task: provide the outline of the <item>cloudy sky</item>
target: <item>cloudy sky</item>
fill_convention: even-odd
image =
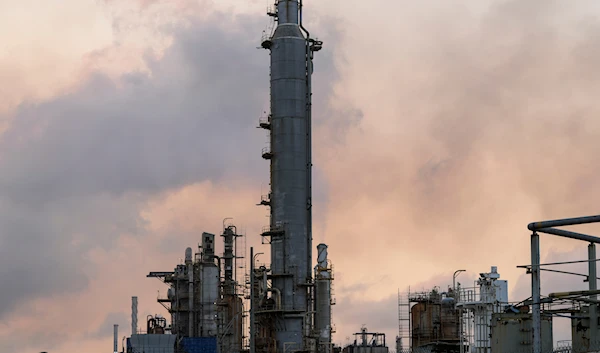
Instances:
[[[267,0],[0,0],[0,172],[0,351],[4,353],[49,351],[102,353],[112,349],[112,323],[120,323],[122,336],[128,333],[131,295],[139,296],[141,316],[165,312],[154,300],[167,289],[158,281],[144,278],[148,271],[170,270],[183,256],[185,248],[199,243],[201,231],[220,232],[222,219],[229,216],[247,236],[247,243],[263,251],[258,234],[267,221],[267,209],[254,206],[268,190],[268,163],[259,157],[268,137],[255,126],[268,105],[268,52],[257,49],[263,31],[268,29]],[[529,277],[515,266],[529,263],[529,238],[526,226],[530,221],[594,214],[600,193],[599,168],[600,106],[596,96],[600,89],[600,5],[593,0],[572,2],[544,0],[382,1],[305,0],[306,24],[325,44],[316,57],[314,83],[314,244],[326,242],[335,267],[335,342],[342,343],[364,323],[372,330],[386,332],[391,343],[398,330],[396,292],[450,285],[454,270],[467,269],[458,279],[467,285],[494,264],[509,283],[511,299],[519,301],[530,295]],[[586,255],[586,244],[542,235],[542,261],[583,259]],[[579,278],[543,274],[543,291],[586,288]],[[558,321],[554,339],[568,339],[566,322]]]

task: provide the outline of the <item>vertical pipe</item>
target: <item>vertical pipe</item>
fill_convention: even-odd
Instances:
[[[459,351],[460,353],[464,353],[463,338],[464,333],[463,330],[464,326],[463,321],[464,319],[463,314],[464,316],[462,306],[459,310],[459,326],[460,324],[459,333],[459,342],[460,346],[459,347]]]
[[[307,89],[306,96],[306,126],[307,140],[306,149],[307,159],[307,174],[306,178],[307,182],[307,243],[306,248],[308,249],[307,254],[307,278],[311,278],[312,254],[312,172],[312,100],[312,56],[310,46],[309,35],[306,30],[307,35],[306,40],[306,85]],[[302,12],[300,6],[300,14]]]
[[[192,253],[192,249],[188,247],[185,253],[185,262],[187,266],[188,278],[188,337],[195,337],[194,322],[194,267]]]
[[[589,275],[588,279],[589,285],[589,290],[592,291],[597,289],[597,273],[596,252],[596,248],[594,243],[590,243],[588,246],[588,254],[589,260],[588,264],[589,268]],[[590,349],[597,346],[598,340],[598,317],[597,304],[591,302],[589,306],[590,324]],[[596,301],[597,295],[593,295],[589,298]]]
[[[254,289],[254,255],[253,246],[250,249],[250,257],[251,261],[250,268],[250,353],[255,353],[255,309],[254,296],[255,296]]]
[[[189,324],[188,333],[189,337],[194,337],[194,280],[194,276],[193,264],[189,264],[188,267],[188,306],[189,310],[188,315],[188,326]]]
[[[234,234],[234,238],[233,267],[233,294],[237,294],[237,285],[236,287],[237,281],[237,228]]]
[[[331,344],[331,275],[327,257],[327,245],[322,243],[317,246],[318,251],[318,255],[317,259],[318,263],[315,269],[315,305],[316,307],[314,321],[314,328],[318,335],[317,343],[319,352],[330,353],[329,348]]]
[[[533,342],[533,353],[541,353],[541,328],[540,289],[540,249],[539,236],[536,231],[531,234],[531,263],[532,285],[532,300]]]
[[[114,348],[113,352],[116,353],[118,353],[118,326],[116,323],[114,326]]]
[[[131,320],[132,330],[131,335],[137,334],[137,328],[138,320],[137,316],[138,312],[138,300],[137,296],[133,296],[132,299],[132,313]]]

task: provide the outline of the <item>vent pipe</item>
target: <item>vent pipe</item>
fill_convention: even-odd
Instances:
[[[114,326],[114,348],[113,352],[116,353],[118,353],[118,326],[116,323]]]
[[[138,300],[137,296],[133,296],[132,299],[132,307],[131,326],[132,330],[131,335],[137,334],[137,326],[138,322],[137,318],[138,308]]]

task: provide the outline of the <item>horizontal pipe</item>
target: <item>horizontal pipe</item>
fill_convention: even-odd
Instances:
[[[554,298],[558,298],[570,296],[578,296],[576,295],[583,296],[600,294],[600,290],[584,290],[586,291],[581,291],[561,292],[551,293],[550,292],[549,297]]]
[[[563,226],[583,224],[593,223],[600,222],[600,215],[594,215],[596,216],[591,216],[572,218],[563,219],[546,221],[536,222],[530,223],[527,228],[532,231],[538,230],[544,228],[556,227]]]
[[[584,277],[589,277],[589,275],[571,272],[565,271],[556,270],[548,269],[544,269],[540,268],[540,271],[545,271],[557,273],[572,275]],[[525,265],[527,266],[517,266],[517,268],[523,268],[529,271],[531,270],[531,266],[529,265]],[[600,278],[597,277],[597,279],[600,279]]]
[[[553,301],[553,299],[551,298],[541,298],[539,302],[540,302],[540,304],[548,303],[552,303]],[[522,304],[525,305],[532,305],[533,303],[534,302],[530,299],[529,299],[522,301]]]
[[[562,262],[544,263],[539,265],[541,266],[560,265],[567,264],[586,263],[590,262],[591,261],[600,261],[600,259],[592,260],[586,259],[587,260],[568,261]],[[532,266],[530,265],[520,265],[516,267],[519,268],[529,268]]]
[[[550,228],[542,228],[535,231],[542,233],[550,234],[568,238],[594,243],[600,243],[600,238],[598,237],[588,235],[580,233],[573,232],[560,229]]]
[[[567,298],[574,301],[578,301],[587,303],[596,304],[600,304],[600,301],[595,299],[581,298]]]
[[[584,274],[576,273],[567,271],[563,271],[550,269],[540,269],[540,271],[546,271],[551,272],[564,274],[578,276],[585,277],[589,277],[588,275]]]

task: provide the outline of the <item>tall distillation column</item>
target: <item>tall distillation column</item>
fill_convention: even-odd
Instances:
[[[318,343],[318,352],[323,353],[331,353],[331,338],[332,331],[331,320],[331,306],[332,302],[331,283],[333,279],[332,273],[332,269],[329,265],[327,255],[327,244],[319,244],[317,247],[318,252],[317,263],[315,270],[315,331],[319,334]]]
[[[208,337],[217,335],[217,323],[215,319],[217,312],[215,304],[219,298],[219,269],[215,263],[214,244],[215,235],[207,232],[202,232],[202,260],[200,274],[199,273],[201,290],[199,291],[200,299],[199,312],[200,310],[198,333],[198,337]],[[197,299],[194,303],[198,303]],[[199,310],[193,309],[197,312]]]
[[[313,52],[321,48],[322,43],[311,39],[302,25],[302,3],[297,0],[276,0],[276,13],[269,13],[277,19],[277,26],[272,36],[261,44],[271,52],[270,80],[271,112],[268,127],[270,131],[270,152],[262,156],[271,160],[271,189],[268,201],[270,209],[271,265],[271,286],[279,293],[278,314],[273,314],[277,352],[308,351],[312,319],[308,316],[311,305],[312,265],[311,257],[312,239],[311,198],[311,77]]]
[[[220,352],[236,353],[242,351],[243,329],[243,308],[242,299],[237,292],[237,284],[235,276],[236,258],[236,252],[234,249],[234,245],[237,235],[235,226],[229,226],[224,229],[222,236],[224,241],[223,264],[224,268],[223,273],[223,280],[221,284],[222,298],[219,304],[220,326],[219,334],[220,340]]]

